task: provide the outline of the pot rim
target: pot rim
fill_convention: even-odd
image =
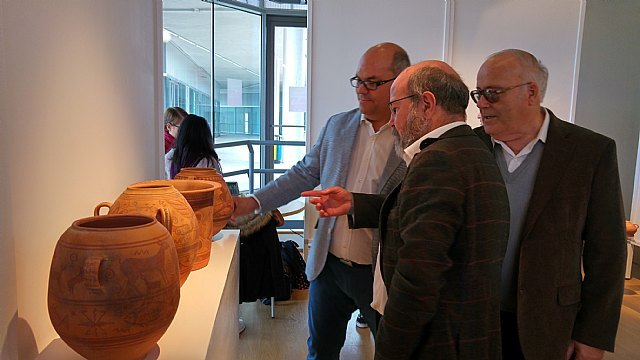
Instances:
[[[212,181],[204,180],[180,179],[172,179],[168,180],[149,180],[136,183],[131,186],[150,184],[162,184],[171,186],[175,188],[178,192],[183,193],[190,194],[205,193],[212,192],[220,188],[221,188],[221,184]],[[196,184],[201,187],[197,189],[182,190],[175,186],[181,182],[186,183]]]
[[[122,229],[134,229],[147,227],[157,223],[156,219],[152,217],[144,215],[132,214],[108,214],[103,215],[87,217],[75,220],[71,226],[75,228],[87,231],[112,231]],[[111,223],[117,224],[117,222],[122,220],[129,221],[133,224],[128,225],[124,224],[120,226],[108,226]],[[103,223],[107,226],[92,226],[86,224],[92,224],[93,223]]]

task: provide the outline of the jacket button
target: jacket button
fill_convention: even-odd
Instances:
[[[519,293],[520,295],[524,294],[524,289],[519,289]]]

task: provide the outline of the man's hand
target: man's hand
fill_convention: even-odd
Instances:
[[[314,197],[309,199],[310,203],[314,204],[320,215],[320,217],[326,217],[346,215],[351,208],[352,204],[352,196],[350,192],[340,187],[335,186],[322,190],[315,190],[302,192],[300,196],[309,197]]]
[[[569,360],[602,360],[604,357],[604,350],[587,345],[574,340],[572,340],[569,345],[567,350],[566,359]]]
[[[233,196],[234,206],[234,211],[232,217],[235,220],[237,217],[249,214],[253,214],[256,209],[258,209],[258,204],[253,197],[243,197]]]

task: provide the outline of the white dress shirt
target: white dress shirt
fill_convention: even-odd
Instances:
[[[491,139],[496,143],[500,144],[508,168],[507,169],[509,173],[513,173],[524,161],[531,152],[538,141],[545,143],[546,141],[550,119],[547,109],[545,107],[545,117],[542,125],[536,137],[523,148],[517,155],[509,148],[507,144],[499,140]]]
[[[378,132],[374,131],[372,124],[363,117],[360,121],[360,126],[357,132],[355,141],[352,145],[352,151],[345,189],[351,192],[368,193],[378,193],[380,177],[384,170],[394,146],[395,138],[391,127],[387,124],[381,127]],[[329,252],[339,258],[345,259],[360,264],[371,264],[372,229],[348,229],[347,216],[339,216],[336,221],[330,246]]]

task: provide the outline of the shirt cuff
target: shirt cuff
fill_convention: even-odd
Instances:
[[[258,207],[255,211],[254,209],[254,214],[260,214],[262,211],[261,204],[259,200],[255,195],[251,194],[247,194],[246,197],[249,197],[254,199],[258,205]]]

